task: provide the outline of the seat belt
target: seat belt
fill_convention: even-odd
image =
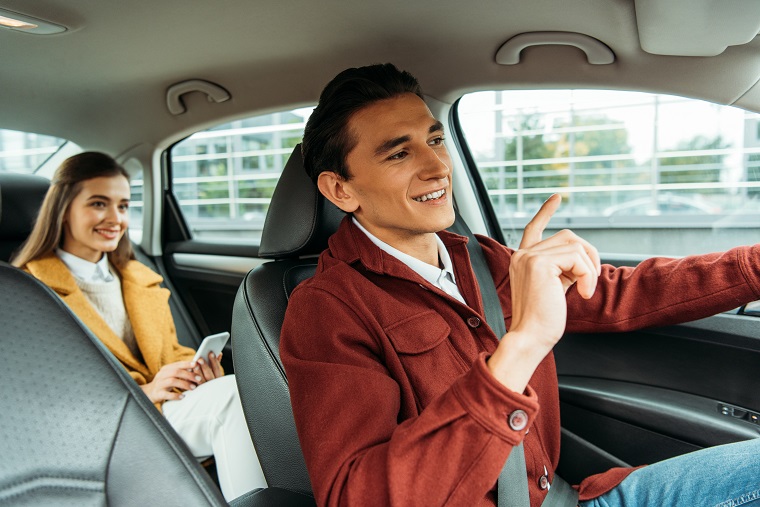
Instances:
[[[455,224],[458,233],[467,236],[469,240],[467,244],[471,265],[479,285],[486,319],[499,340],[506,334],[503,312],[501,307],[493,278],[484,256],[481,246],[465,223],[457,217]],[[530,503],[529,498],[527,472],[522,441],[518,446],[513,447],[497,481],[497,507],[529,507]],[[554,480],[541,507],[577,507],[578,492],[555,473]]]

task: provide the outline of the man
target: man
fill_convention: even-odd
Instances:
[[[319,505],[495,505],[495,482],[514,445],[524,444],[531,507],[541,505],[558,464],[560,435],[558,389],[552,349],[565,331],[620,331],[699,318],[737,306],[760,296],[759,247],[738,248],[726,253],[678,260],[652,259],[635,269],[602,266],[595,248],[568,230],[542,241],[542,232],[561,200],[552,196],[527,227],[519,251],[512,251],[488,238],[478,237],[496,286],[509,333],[499,338],[485,325],[480,292],[469,262],[465,238],[443,231],[453,223],[451,160],[443,143],[443,128],[426,107],[416,79],[388,64],[345,70],[326,87],[305,130],[303,148],[305,168],[325,197],[348,214],[321,257],[316,275],[293,291],[282,330],[281,355],[288,375],[297,429]],[[678,496],[685,505],[751,505],[735,499],[760,497],[757,475],[760,440],[698,452],[686,458],[639,469],[615,469],[587,479],[579,487],[581,505],[677,505]],[[731,481],[716,487],[713,475],[719,466],[731,466]],[[737,454],[754,455],[740,458],[745,476],[736,479]],[[709,493],[715,502],[702,503]]]

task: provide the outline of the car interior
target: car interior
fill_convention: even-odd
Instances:
[[[181,344],[197,348],[205,335],[230,330],[222,366],[236,376],[247,423],[269,487],[237,499],[232,505],[314,505],[311,486],[293,422],[286,375],[279,358],[279,333],[290,291],[314,273],[318,256],[343,215],[320,195],[303,170],[299,144],[303,126],[327,81],[346,68],[390,61],[419,79],[429,108],[444,125],[453,167],[456,232],[485,234],[515,249],[525,224],[550,193],[561,193],[565,203],[545,234],[569,227],[598,246],[603,262],[629,267],[652,255],[680,256],[757,243],[760,209],[760,4],[752,0],[533,0],[344,3],[339,0],[275,2],[177,0],[102,2],[0,0],[0,91],[0,341],[13,353],[0,360],[0,442],[6,450],[0,468],[0,505],[225,505],[211,467],[201,467],[108,351],[48,289],[6,263],[30,231],[53,171],[68,156],[83,151],[102,151],[116,158],[132,175],[131,239],[138,259],[163,277]],[[644,465],[709,446],[760,437],[760,309],[751,303],[698,321],[626,333],[566,334],[554,349],[561,397],[562,451],[558,474],[572,484],[611,467]],[[56,376],[60,369],[76,369],[81,375]],[[138,459],[141,473],[124,473]]]
[[[5,312],[13,313],[14,318],[4,318],[4,336],[23,344],[24,353],[4,355],[3,366],[8,376],[4,386],[4,405],[3,431],[13,434],[9,450],[15,457],[4,466],[4,477],[35,478],[4,485],[2,497],[3,503],[18,505],[120,505],[125,497],[135,504],[226,505],[217,487],[120,364],[97,338],[85,328],[52,291],[18,269],[3,264],[0,268],[0,301]],[[65,383],[58,378],[62,369],[77,369],[82,360],[89,366]],[[167,477],[174,481],[174,487],[166,488]],[[29,376],[30,369],[37,372],[33,380]]]

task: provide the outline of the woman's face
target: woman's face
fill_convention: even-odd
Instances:
[[[128,211],[130,195],[129,182],[124,176],[99,177],[83,181],[81,190],[71,203],[64,217],[62,250],[89,261],[96,262],[100,260],[104,252],[114,251],[128,227]]]

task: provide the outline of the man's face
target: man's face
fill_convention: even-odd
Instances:
[[[353,213],[357,220],[368,230],[380,239],[400,250],[407,251],[409,246],[422,240],[429,241],[431,234],[449,227],[454,221],[451,174],[452,163],[443,141],[443,125],[432,116],[423,100],[411,93],[374,103],[353,114],[348,124],[349,132],[358,141],[346,160],[351,179],[344,183],[345,190],[352,198]]]

